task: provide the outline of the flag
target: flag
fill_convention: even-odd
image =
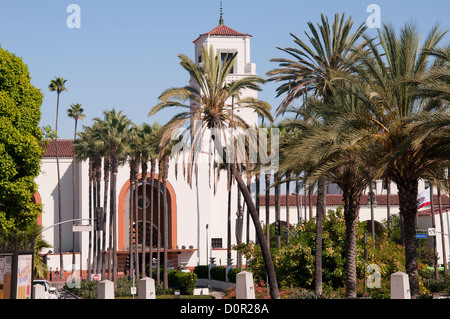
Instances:
[[[430,188],[428,188],[423,191],[423,192],[418,195],[418,209],[419,209],[425,206],[430,205]]]

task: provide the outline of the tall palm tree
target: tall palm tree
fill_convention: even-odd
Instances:
[[[178,88],[172,88],[165,91],[159,97],[160,103],[151,109],[150,116],[168,107],[182,107],[188,110],[176,115],[165,125],[165,131],[161,140],[161,145],[165,145],[172,137],[175,132],[182,127],[187,127],[193,135],[193,141],[202,140],[208,130],[215,130],[223,133],[215,134],[213,142],[219,157],[226,158],[227,152],[222,150],[221,138],[226,135],[228,129],[235,128],[246,130],[249,126],[243,119],[235,115],[230,115],[229,108],[226,103],[233,96],[239,96],[244,89],[261,90],[259,84],[264,83],[264,79],[254,76],[247,77],[227,84],[227,77],[236,61],[237,53],[231,54],[223,64],[220,58],[220,54],[216,55],[212,48],[202,48],[203,66],[198,66],[189,58],[180,54],[181,64],[185,70],[189,72],[195,85]],[[236,165],[232,165],[233,175],[249,209],[261,247],[264,260],[269,277],[269,282],[271,289],[272,298],[278,299],[279,295],[274,266],[256,210],[253,200],[240,171],[236,169]],[[252,98],[244,98],[237,101],[237,108],[248,108],[271,120],[270,106],[265,102]],[[196,152],[190,152],[189,174],[196,170]],[[198,144],[185,142],[184,146],[191,144],[192,151]]]
[[[331,27],[327,17],[321,14],[321,24],[318,24],[318,30],[312,23],[308,22],[310,34],[306,33],[310,46],[293,34],[291,34],[298,47],[292,48],[278,48],[293,58],[275,58],[270,61],[278,62],[280,67],[268,72],[269,80],[282,83],[277,89],[277,96],[286,95],[277,110],[277,115],[284,114],[291,103],[300,98],[310,96],[326,101],[332,96],[332,88],[337,85],[335,73],[350,73],[354,57],[353,50],[366,28],[363,23],[352,33],[353,22],[351,18],[345,20],[345,15],[336,14]],[[319,179],[317,183],[317,205],[316,214],[317,238],[316,242],[317,246],[321,245],[321,218],[325,213],[325,179]],[[321,270],[321,247],[316,247],[316,293],[322,293]]]
[[[359,98],[371,108],[370,114],[351,121],[359,127],[372,126],[376,133],[372,135],[376,145],[381,146],[380,153],[383,157],[380,162],[379,177],[383,175],[396,183],[398,190],[400,213],[404,221],[404,231],[406,271],[409,276],[411,294],[414,299],[419,295],[419,285],[416,252],[416,227],[418,178],[431,179],[430,173],[437,170],[448,161],[448,148],[441,144],[442,133],[435,129],[427,131],[422,128],[426,127],[413,125],[420,119],[422,124],[431,122],[442,114],[448,113],[448,103],[436,105],[431,97],[423,97],[424,87],[417,81],[411,81],[412,77],[419,80],[431,73],[434,68],[430,63],[430,52],[437,48],[445,33],[441,31],[436,24],[422,43],[415,24],[404,24],[398,36],[392,26],[385,24],[378,32],[378,40],[368,40],[369,51],[358,50],[357,55],[360,63],[357,69],[359,78],[353,82],[360,87],[356,91]]]
[[[331,122],[315,123],[301,122],[297,123],[296,134],[283,142],[282,146],[283,162],[280,166],[287,169],[304,170],[307,174],[307,183],[315,182],[319,179],[325,177],[342,188],[344,203],[344,217],[346,225],[346,298],[356,298],[356,226],[359,215],[359,200],[362,193],[373,178],[375,174],[376,159],[377,149],[365,139],[370,133],[363,134],[359,129],[352,132],[340,133],[345,130],[340,125],[339,116],[353,116],[361,112],[364,105],[349,96],[347,100],[344,95],[332,99],[327,107],[329,113],[325,115],[326,109],[320,110],[321,105],[316,106],[319,112],[323,112],[325,117],[336,118]],[[295,121],[286,121],[291,127],[295,127]]]
[[[78,120],[82,120],[85,116],[84,111],[80,103],[71,104],[69,109],[67,109],[67,115],[74,119],[75,123],[74,132],[74,142],[77,137],[77,128]],[[75,182],[75,161],[76,157],[74,157],[72,167],[72,176],[73,198],[73,219],[76,219],[76,214],[75,209],[76,205],[75,188],[76,187]],[[73,242],[72,265],[75,265],[76,262],[75,257],[76,232],[73,232]],[[72,273],[76,270],[72,269]]]
[[[59,222],[62,222],[61,198],[60,177],[59,157],[58,144],[58,121],[59,105],[60,95],[63,91],[67,91],[67,88],[65,86],[66,80],[60,77],[55,77],[55,79],[51,80],[49,86],[49,91],[53,92],[53,91],[57,93],[56,119],[55,130],[56,134],[55,141],[55,147],[57,166],[57,173],[58,183],[57,187],[58,191],[58,210]],[[61,278],[64,278],[63,252],[62,243],[62,226],[60,223],[59,228],[59,240],[60,260]]]
[[[143,226],[142,241],[142,260],[141,264],[142,276],[145,277],[146,275],[145,267],[146,255],[146,250],[147,226],[147,207],[146,203],[148,176],[148,164],[151,157],[151,153],[153,150],[152,143],[151,145],[152,140],[153,126],[144,122],[139,128],[138,132],[140,143],[141,162],[142,178],[142,209],[143,215],[142,222]],[[150,252],[152,248],[150,244]],[[151,269],[151,263],[150,265],[150,271]],[[150,259],[151,262],[151,256]]]
[[[150,171],[150,179],[151,183],[150,202],[150,236],[149,234],[150,242],[150,248],[149,269],[150,279],[153,275],[152,266],[153,268],[153,250],[154,242],[153,244],[154,218],[154,197],[155,187],[154,185],[157,160],[159,148],[158,145],[159,137],[162,127],[161,125],[156,122],[152,126],[152,130],[151,132],[149,149]],[[157,190],[159,193],[159,185]],[[159,207],[159,202],[157,206]],[[158,212],[159,214],[159,208]]]
[[[103,111],[103,119],[99,118],[95,118],[94,120],[99,123],[99,129],[104,139],[105,146],[110,152],[111,169],[110,196],[110,220],[112,220],[113,227],[111,231],[113,235],[112,245],[113,251],[112,255],[113,259],[113,280],[116,288],[117,286],[117,234],[117,223],[116,219],[117,211],[117,176],[119,167],[123,161],[125,150],[125,144],[124,142],[131,131],[132,122],[122,111],[116,112],[116,109]]]
[[[93,205],[92,196],[94,180],[94,164],[97,158],[95,142],[95,137],[93,131],[90,127],[85,127],[85,131],[78,133],[79,138],[74,141],[74,157],[78,158],[78,159],[83,161],[88,160],[89,162],[89,168],[88,172],[89,178],[89,218],[91,219],[93,215]],[[90,281],[91,265],[91,257],[92,237],[89,233],[88,256],[88,260],[87,277]]]

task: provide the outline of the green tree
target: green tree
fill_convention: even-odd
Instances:
[[[198,66],[185,55],[179,55],[181,65],[190,74],[195,85],[168,89],[159,96],[160,103],[151,109],[149,116],[169,107],[182,107],[188,110],[174,116],[165,126],[165,131],[161,140],[161,145],[165,145],[181,127],[188,128],[193,135],[194,143],[189,143],[185,141],[184,145],[191,145],[192,151],[199,145],[194,141],[201,141],[207,130],[218,132],[210,142],[214,144],[215,154],[223,159],[227,158],[225,150],[222,154],[221,135],[226,134],[227,129],[236,128],[246,130],[249,126],[241,117],[230,114],[227,100],[231,100],[237,97],[236,108],[249,109],[266,118],[271,119],[270,108],[269,104],[260,100],[252,98],[239,98],[241,92],[246,89],[261,91],[260,84],[265,82],[261,77],[251,76],[229,83],[226,80],[236,61],[237,53],[231,54],[223,64],[220,58],[220,54],[216,55],[212,47],[210,49],[202,48],[202,66]],[[232,165],[233,175],[244,198],[253,221],[258,239],[262,249],[267,268],[271,290],[272,298],[279,299],[279,293],[274,269],[270,254],[254,203],[240,172],[235,165]],[[190,157],[188,165],[188,175],[196,169],[196,152],[190,152],[195,157]],[[192,179],[188,176],[188,182],[191,183]]]
[[[426,38],[422,41],[415,24],[406,23],[397,34],[391,25],[386,24],[379,30],[377,39],[368,41],[369,50],[358,50],[357,55],[360,62],[357,69],[358,77],[353,81],[356,87],[355,94],[371,111],[358,118],[349,120],[346,125],[366,130],[370,126],[374,132],[370,137],[373,141],[374,147],[378,148],[379,160],[378,177],[384,176],[396,183],[398,188],[400,212],[404,220],[404,230],[406,270],[409,276],[412,298],[419,296],[419,282],[415,235],[416,227],[418,182],[419,178],[435,179],[436,172],[442,172],[442,167],[448,166],[448,144],[438,144],[448,133],[435,129],[427,130],[412,129],[416,122],[431,122],[440,114],[448,113],[448,103],[435,103],[434,95],[424,96],[424,92],[431,92],[419,84],[421,80],[436,70],[430,59],[430,52],[436,49],[445,34],[437,25],[433,27]]]
[[[284,114],[288,107],[297,99],[302,98],[307,101],[309,97],[319,98],[326,103],[333,94],[333,87],[339,85],[340,81],[336,81],[336,74],[350,73],[354,59],[353,50],[366,28],[363,23],[352,33],[353,22],[351,18],[345,19],[345,15],[335,14],[335,19],[331,26],[326,16],[321,14],[321,23],[316,28],[312,22],[308,22],[310,34],[306,33],[309,45],[293,34],[291,34],[297,47],[292,48],[279,49],[289,55],[293,59],[277,58],[270,60],[279,63],[279,68],[269,71],[269,80],[282,83],[277,89],[277,96],[286,95],[277,110],[277,114]],[[320,178],[317,183],[317,209],[316,216],[317,222],[316,276],[316,293],[320,295],[322,283],[321,257],[319,248],[322,244],[321,233],[321,220],[325,212],[325,178]]]
[[[117,176],[120,163],[120,159],[123,159],[126,145],[124,142],[131,131],[132,123],[127,116],[120,111],[117,113],[115,109],[103,111],[103,115],[104,119],[96,118],[95,121],[100,123],[100,129],[105,146],[110,151],[111,169],[110,205],[110,217],[113,222],[112,232],[113,236],[113,280],[117,288],[117,273],[118,269],[117,258],[117,223],[116,219],[117,213],[117,205],[116,201],[117,195]]]
[[[63,91],[67,91],[67,88],[65,86],[66,80],[60,77],[56,77],[56,78],[50,81],[49,89],[52,93],[53,91],[57,93],[56,118],[56,122],[55,127],[56,137],[54,142],[55,144],[56,159],[57,165],[57,182],[58,204],[58,214],[59,222],[62,222],[61,196],[60,177],[59,153],[58,148],[58,123],[59,105],[60,95]],[[62,235],[62,225],[59,225],[59,246],[60,260],[61,278],[64,278],[64,271],[63,258]]]
[[[40,107],[43,100],[42,93],[30,83],[30,74],[22,59],[4,49],[0,48],[0,234],[5,232],[22,230],[36,222],[37,217],[41,214],[42,208],[40,204],[33,203],[33,197],[37,190],[35,179],[39,174],[43,150],[41,146],[42,140],[42,135],[39,125],[41,114]]]
[[[80,103],[71,104],[69,109],[67,109],[67,113],[68,117],[73,118],[75,122],[74,131],[74,142],[77,137],[77,128],[78,120],[82,120],[85,116],[83,112],[85,112]],[[75,187],[76,189],[75,176],[75,163],[76,157],[74,157],[72,167],[72,174],[73,204],[72,203],[73,214],[72,218],[76,220],[76,209],[75,211],[76,204]],[[73,237],[72,260],[72,265],[75,265],[75,254],[76,236],[76,232],[73,232]],[[74,269],[71,271],[74,272]]]

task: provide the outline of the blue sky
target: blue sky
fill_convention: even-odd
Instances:
[[[69,1],[59,0],[0,0],[0,46],[22,58],[29,68],[33,85],[40,89],[44,95],[41,125],[55,126],[56,94],[48,91],[48,84],[56,75],[67,79],[68,91],[61,94],[59,125],[59,138],[73,138],[73,121],[66,116],[66,109],[73,103],[81,103],[87,116],[80,125],[91,125],[93,118],[102,116],[103,110],[114,108],[122,111],[137,124],[157,121],[164,124],[174,113],[173,109],[150,118],[146,115],[156,103],[160,93],[169,87],[187,85],[189,75],[180,67],[177,54],[182,53],[192,57],[194,50],[193,39],[217,26],[219,18],[219,0],[174,0],[164,1],[142,0],[73,0]],[[413,20],[424,37],[435,23],[440,22],[443,29],[450,29],[449,18],[450,4],[448,0],[411,1],[351,0],[338,1],[324,0],[307,1],[291,0],[223,0],[225,24],[238,31],[252,34],[251,47],[252,62],[256,63],[257,73],[262,76],[277,65],[268,60],[285,55],[275,48],[293,46],[291,32],[303,38],[308,22],[319,23],[321,13],[327,14],[332,21],[335,13],[344,13],[355,21],[355,26],[365,22],[370,14],[366,10],[368,5],[374,3],[380,6],[382,22],[390,22],[398,29],[406,22]],[[72,2],[81,8],[81,29],[69,29],[65,22],[70,14],[65,11]],[[271,83],[264,86],[259,98],[268,101],[275,109],[280,100],[275,98],[276,84]],[[449,34],[442,43],[449,43]]]

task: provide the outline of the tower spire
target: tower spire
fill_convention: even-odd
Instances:
[[[220,0],[220,14],[219,25],[224,25],[223,12],[222,0],[221,2]]]

